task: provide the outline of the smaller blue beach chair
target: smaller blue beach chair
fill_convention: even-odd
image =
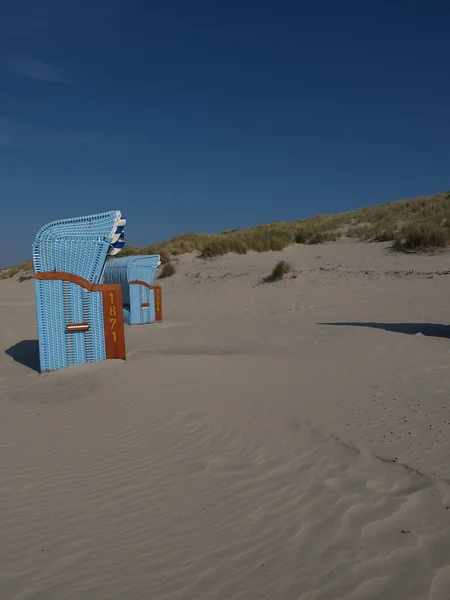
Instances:
[[[104,272],[104,284],[120,284],[122,289],[123,308],[124,322],[129,325],[148,324],[162,321],[162,296],[161,287],[153,284],[156,273],[161,264],[160,255],[154,255],[144,256],[138,255],[107,260]]]

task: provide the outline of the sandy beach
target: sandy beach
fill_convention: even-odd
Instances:
[[[39,375],[33,281],[0,280],[0,506],[2,541],[0,548],[0,599],[12,600],[448,600],[450,591],[450,255],[409,255],[391,250],[389,243],[361,243],[345,240],[333,244],[288,247],[284,252],[225,256],[207,261],[188,255],[178,257],[177,274],[163,282],[163,323],[126,328],[127,361],[110,361]],[[297,276],[278,283],[264,282],[278,259],[290,260]]]

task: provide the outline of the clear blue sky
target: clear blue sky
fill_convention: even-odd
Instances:
[[[39,227],[52,219],[120,208],[128,220],[126,233],[129,243],[147,245],[187,231],[211,232],[278,220],[288,220],[446,190],[450,187],[450,2],[443,0],[339,1],[181,0],[0,0],[0,197],[3,228],[0,267],[29,258],[32,240]]]

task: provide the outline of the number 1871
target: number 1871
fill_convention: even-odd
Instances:
[[[110,298],[109,317],[110,327],[112,335],[113,341],[116,342],[117,340],[116,330],[117,318],[117,310],[115,304],[115,297],[113,293],[114,292],[110,292],[109,297]]]

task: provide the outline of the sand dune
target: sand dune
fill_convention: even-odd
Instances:
[[[449,256],[407,256],[389,251],[386,244],[359,244],[344,241],[326,246],[295,246],[281,253],[228,256],[205,262],[188,255],[180,258],[177,275],[164,282],[164,323],[147,327],[127,328],[127,363],[111,361],[39,375],[32,282],[0,281],[0,512],[2,523],[0,554],[0,598],[7,600],[218,599],[395,600],[448,600],[450,585],[450,325]],[[274,284],[262,282],[278,259],[291,259],[298,277]]]

